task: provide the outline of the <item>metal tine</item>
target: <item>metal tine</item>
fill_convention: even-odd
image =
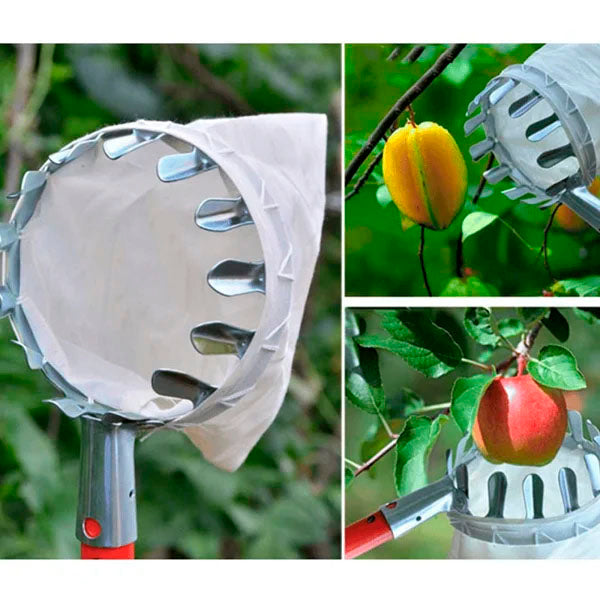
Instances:
[[[217,167],[218,165],[196,147],[190,153],[180,153],[162,157],[158,162],[157,172],[160,180],[164,182],[173,182],[185,179],[196,175],[200,173]]]
[[[492,91],[489,97],[489,101],[492,106],[496,104],[505,97],[507,93],[517,86],[519,82],[510,78],[508,81],[496,89]]]
[[[217,388],[199,380],[192,376],[179,371],[164,369],[155,370],[152,376],[151,383],[153,390],[158,394],[162,396],[191,400],[195,408],[203,403]]]
[[[469,150],[472,158],[475,162],[479,160],[493,149],[495,145],[494,141],[490,139],[486,139],[472,146]]]
[[[512,188],[508,190],[503,191],[503,194],[512,200],[516,200],[527,194],[531,192],[530,188],[526,186],[517,186],[519,187]]]
[[[453,454],[451,449],[447,449],[446,454],[446,471],[448,476],[452,478],[453,470]]]
[[[466,454],[465,450],[469,439],[469,435],[464,435],[460,440],[457,445],[456,451],[456,455],[455,466],[464,462],[465,454]]]
[[[600,493],[600,462],[597,456],[591,453],[586,453],[584,459],[588,473],[590,477],[590,481],[594,497],[598,496]]]
[[[510,106],[508,111],[510,116],[513,118],[519,118],[525,114],[543,99],[538,92],[532,90],[531,92],[513,102]]]
[[[98,140],[97,136],[91,140],[84,141],[80,142],[69,148],[59,151],[48,156],[49,161],[57,167],[73,160],[89,150],[96,146]]]
[[[526,138],[533,142],[537,142],[542,140],[556,130],[562,127],[562,125],[556,114],[551,115],[551,116],[531,124],[526,131]]]
[[[581,414],[577,411],[571,409],[568,413],[568,421],[571,433],[572,436],[577,443],[580,444],[584,441],[583,430],[583,422]]]
[[[594,439],[598,436],[600,436],[600,429],[598,429],[588,418],[586,421],[586,426],[591,439]]]
[[[470,119],[464,123],[464,131],[466,136],[470,135],[486,120],[487,116],[487,112],[482,109],[480,113],[474,117]]]
[[[576,476],[573,470],[567,467],[562,467],[559,472],[559,485],[562,499],[566,514],[579,508],[577,493],[577,487]]]
[[[510,167],[506,165],[500,165],[484,172],[484,176],[490,184],[496,184],[510,174]]]
[[[212,355],[233,354],[241,359],[247,350],[256,332],[236,327],[222,322],[215,321],[201,324],[193,328],[190,335],[193,346],[200,354],[207,355]]]
[[[24,227],[34,213],[37,203],[47,179],[47,173],[40,171],[27,171],[23,177],[20,194],[21,198],[14,218],[17,229]]]
[[[489,509],[486,517],[491,518],[501,518],[503,517],[507,488],[507,480],[505,474],[499,471],[494,473],[489,477],[488,482]]]
[[[256,292],[264,294],[266,282],[264,262],[247,262],[230,259],[226,259],[213,267],[209,272],[207,278],[208,284],[217,292],[225,296],[233,296]]]
[[[459,464],[456,468],[456,478],[455,483],[457,488],[462,491],[467,498],[469,497],[468,472],[466,464]]]
[[[486,86],[469,104],[467,112],[467,116],[473,113],[480,104],[485,97],[489,96],[489,94],[502,85],[502,80],[499,79],[494,81],[489,82]]]
[[[537,159],[537,164],[544,168],[551,168],[566,159],[574,155],[571,143],[563,146],[546,151],[540,154]]]
[[[525,504],[526,519],[534,519],[543,518],[543,502],[544,486],[543,481],[539,475],[531,473],[523,481],[523,492]]]
[[[222,198],[210,198],[201,203],[196,212],[195,217],[195,221],[198,226],[206,231],[223,232],[242,226],[254,223],[247,206],[242,197],[230,199]]]
[[[103,149],[107,157],[113,160],[117,159],[149,143],[160,139],[164,134],[154,132],[139,130],[133,130],[131,134],[106,139],[103,144]]]

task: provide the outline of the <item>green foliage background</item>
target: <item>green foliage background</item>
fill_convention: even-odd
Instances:
[[[137,445],[138,558],[334,558],[339,556],[340,472],[339,444],[340,234],[339,193],[339,114],[340,48],[336,45],[202,45],[186,49],[249,104],[254,112],[329,112],[330,141],[328,175],[329,198],[320,259],[305,316],[289,391],[279,416],[237,473],[226,473],[210,466],[182,433],[160,432]],[[108,124],[139,117],[188,122],[199,117],[228,116],[236,113],[231,105],[223,104],[211,88],[198,83],[193,72],[176,63],[166,47],[159,45],[56,46],[49,62],[48,91],[28,130],[16,139],[12,105],[16,71],[14,46],[0,46],[0,188],[5,189],[4,173],[10,151],[22,154],[25,169],[38,168],[48,155],[72,139]],[[41,401],[58,394],[39,372],[30,372],[5,320],[0,323],[0,558],[77,558],[80,549],[74,535],[78,475],[80,425]]]
[[[464,217],[475,208],[471,201],[488,157],[474,164],[468,152],[469,147],[484,138],[481,129],[466,139],[463,130],[468,103],[485,87],[487,82],[510,64],[523,62],[540,44],[505,44],[485,45],[469,44],[454,61],[413,104],[417,122],[434,121],[449,130],[456,140],[466,160],[468,171],[468,192],[465,206],[452,225],[443,232],[426,231],[425,261],[433,294],[438,296],[455,275],[456,247]],[[345,203],[346,294],[353,296],[426,296],[417,256],[420,228],[412,227],[403,232],[399,212],[392,202],[383,208],[376,199],[376,192],[383,184],[380,164],[359,193]],[[552,284],[536,251],[542,245],[544,227],[549,217],[549,211],[509,200],[500,192],[513,186],[506,181],[494,186],[487,185],[477,208],[503,217],[535,251],[530,249],[505,226],[496,222],[464,243],[464,263],[486,286],[478,295],[539,295]],[[419,59],[413,64],[385,60],[396,45],[350,45],[345,46],[346,109],[345,160],[347,164],[398,98],[431,66],[445,47],[429,44]],[[568,233],[554,225],[549,238],[550,262],[555,278],[562,279],[595,274],[600,268],[600,237],[590,228],[579,234]],[[366,160],[353,183],[346,188],[347,194],[370,161]],[[411,44],[401,48],[400,58],[410,50]],[[399,120],[400,127],[407,120],[404,114]],[[383,148],[383,140],[372,155]]]
[[[597,366],[600,356],[597,340],[599,323],[591,325],[574,315],[572,309],[559,309],[569,322],[570,338],[562,345],[572,351],[587,382],[587,389],[567,394],[568,407],[580,410],[585,420],[589,418],[596,424],[600,423],[600,375]],[[388,405],[402,403],[404,387],[410,389],[423,399],[427,406],[450,402],[452,385],[458,377],[465,377],[481,372],[466,365],[436,379],[428,378],[411,368],[398,356],[380,350],[379,359],[382,381]],[[438,515],[396,541],[385,544],[363,555],[364,559],[391,558],[424,559],[440,559],[446,557],[450,549],[453,530],[445,515]],[[364,517],[397,496],[394,484],[394,470],[395,452],[392,451],[372,468],[354,479],[346,489],[345,500],[345,518],[347,525]],[[345,407],[345,457],[359,464],[374,454],[387,440],[380,428],[378,416],[365,413],[346,400]],[[477,361],[483,348],[468,336],[462,324],[465,308],[441,308],[432,310],[432,319],[450,332],[466,357]],[[429,461],[429,482],[434,481],[445,473],[445,450],[450,448],[454,449],[462,435],[451,419],[443,428],[439,439],[433,448]],[[380,316],[372,309],[352,311],[366,320],[366,331],[372,334],[383,333]],[[557,344],[556,340],[544,326],[538,337],[532,351],[532,356],[537,357],[540,349],[548,344]],[[494,308],[493,313],[499,319],[516,316],[514,309]],[[496,364],[508,357],[507,350],[496,350],[489,363]],[[366,442],[377,429],[380,446],[370,446]],[[396,433],[402,429],[402,421],[391,421],[392,428]]]

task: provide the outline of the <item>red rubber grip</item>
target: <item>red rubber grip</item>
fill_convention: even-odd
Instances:
[[[81,543],[81,559],[134,559],[134,548],[135,544],[131,543],[123,546],[111,548],[96,547]]]
[[[374,548],[394,538],[391,530],[381,511],[379,511],[367,517],[348,526],[345,531],[345,558],[350,559],[365,553]]]

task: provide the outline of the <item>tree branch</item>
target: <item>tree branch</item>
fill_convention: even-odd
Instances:
[[[393,123],[408,106],[426,90],[429,86],[459,54],[467,44],[453,44],[440,55],[432,67],[398,100],[373,131],[367,141],[351,160],[345,172],[345,185],[349,184],[360,167],[368,157]]]
[[[415,45],[405,56],[402,60],[402,63],[406,64],[413,63],[419,58],[425,49],[425,45]]]
[[[538,335],[542,327],[542,323],[540,319],[528,332],[524,339],[520,342],[511,356],[497,365],[496,369],[499,373],[507,370],[518,357],[528,357]]]
[[[396,445],[398,440],[398,435],[373,456],[360,466],[354,473],[355,478],[363,472],[367,471],[377,462],[393,449]]]
[[[174,61],[187,70],[189,74],[213,96],[223,103],[234,113],[240,115],[248,115],[256,113],[252,107],[232,88],[224,81],[209,71],[200,61],[196,48],[192,45],[166,44],[167,51]]]
[[[22,141],[19,131],[19,122],[27,104],[32,87],[36,56],[36,44],[17,44],[16,49],[16,76],[12,103],[7,117],[8,141],[8,153],[4,184],[5,193],[13,193],[18,185],[23,164],[24,155]]]
[[[364,172],[361,176],[357,181],[353,188],[345,197],[345,201],[349,200],[352,197],[358,193],[362,187],[366,182],[374,170],[381,160],[383,155],[383,149],[372,160],[367,167]]]

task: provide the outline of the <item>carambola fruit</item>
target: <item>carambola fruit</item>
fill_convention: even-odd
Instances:
[[[452,135],[444,128],[434,122],[425,122],[418,125],[409,123],[395,131],[386,142],[383,152],[383,174],[386,185],[394,202],[403,215],[414,222],[434,230],[442,230],[450,225],[463,206],[467,185],[467,171],[464,159]]]

